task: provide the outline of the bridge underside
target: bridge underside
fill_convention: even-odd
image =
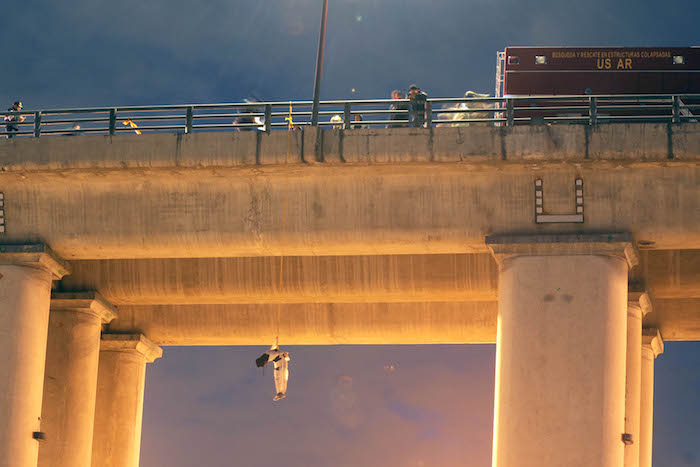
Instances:
[[[318,344],[494,343],[496,338],[497,296],[497,265],[489,254],[429,254],[425,255],[401,255],[285,257],[280,288],[280,257],[89,260],[71,262],[72,274],[61,281],[60,287],[66,290],[98,290],[112,303],[119,307],[120,318],[110,324],[110,331],[139,330],[160,345],[253,345],[268,341],[275,336],[278,308],[280,313],[280,334],[288,344]],[[653,301],[654,311],[646,316],[644,325],[660,328],[666,340],[700,340],[700,250],[642,250],[632,281],[644,281]]]
[[[631,280],[650,292],[654,311],[645,317],[645,326],[659,327],[665,340],[699,340],[700,331],[700,131],[695,126],[639,125],[577,126],[363,130],[260,134],[255,132],[104,137],[96,136],[19,140],[0,144],[0,190],[4,195],[5,234],[2,243],[44,242],[70,264],[73,273],[54,285],[62,291],[96,290],[119,308],[119,318],[108,324],[111,332],[139,331],[160,345],[256,345],[269,343],[276,333],[278,311],[281,340],[287,344],[484,343],[496,341],[497,268],[484,243],[485,236],[500,233],[570,233],[631,232],[638,243],[641,263],[631,272]],[[537,224],[535,180],[542,180],[544,214],[576,214],[576,179],[583,179],[584,223]]]

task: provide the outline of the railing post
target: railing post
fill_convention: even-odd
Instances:
[[[597,124],[597,99],[594,97],[589,97],[589,125],[595,127]]]
[[[432,104],[430,101],[426,101],[426,127],[431,129],[433,121]]]
[[[186,110],[186,122],[185,133],[188,134],[192,133],[193,129],[193,113],[194,109],[192,106],[188,106]]]
[[[117,109],[111,109],[109,115],[109,135],[115,135],[116,131],[116,117]]]
[[[264,119],[264,130],[266,134],[270,134],[271,128],[271,119],[272,107],[269,103],[265,105],[264,114],[265,112]]]
[[[41,119],[42,115],[41,111],[37,111],[34,115],[34,137],[39,137],[41,132]]]
[[[351,105],[348,101],[344,105],[343,130],[344,129],[352,129],[352,120]]]
[[[676,95],[675,94],[672,98],[673,112],[673,116],[672,120],[674,124],[678,124],[681,123],[680,106],[680,97]]]
[[[514,104],[513,99],[506,99],[506,126],[513,126],[514,124]]]

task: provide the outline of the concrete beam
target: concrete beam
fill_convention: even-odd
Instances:
[[[294,134],[291,154],[287,152],[288,134],[280,132],[268,136],[247,133],[102,137],[29,139],[0,147],[0,181],[5,195],[6,241],[37,239],[49,242],[58,254],[68,259],[144,258],[297,255],[353,255],[487,252],[482,238],[493,233],[590,233],[602,231],[625,231],[656,249],[700,249],[700,217],[687,215],[700,209],[700,138],[694,125],[681,126],[669,133],[666,125],[616,126],[591,132],[586,140],[584,126],[522,127],[509,130],[485,127],[346,131]],[[543,179],[545,206],[548,213],[572,212],[575,200],[573,182],[579,176],[585,181],[585,224],[541,225],[534,222],[534,179]],[[669,135],[674,149],[669,159]]]
[[[119,305],[174,304],[310,303],[406,302],[496,300],[497,288],[497,271],[495,263],[487,254],[477,255],[406,255],[384,256],[302,256],[284,258],[282,283],[280,288],[280,257],[216,258],[203,258],[77,261],[72,263],[73,273],[60,284],[64,290],[98,290],[113,303]]]
[[[465,302],[363,303],[252,304],[230,305],[124,305],[119,308],[120,317],[109,325],[110,332],[146,332],[157,345],[267,345],[275,338],[278,307],[280,312],[280,334],[282,343],[292,345],[378,344],[446,344],[496,343],[497,301],[471,301]],[[700,340],[700,300],[660,300],[655,303],[654,312],[645,316],[644,325],[651,326],[660,318],[669,337],[664,340],[683,341]]]
[[[494,343],[496,339],[497,302],[429,303],[280,304],[280,343],[284,345],[389,344],[437,344]],[[270,345],[277,334],[277,321],[278,305],[263,305],[201,305],[123,306],[119,308],[120,318],[109,324],[109,333],[138,332],[146,334],[156,345]]]

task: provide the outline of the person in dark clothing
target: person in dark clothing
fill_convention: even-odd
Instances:
[[[359,129],[368,129],[370,125],[364,124],[362,124],[363,120],[362,116],[359,114],[355,114],[354,117],[354,122],[352,126],[352,128]]]
[[[408,107],[409,113],[409,125],[415,127],[421,127],[425,126],[426,116],[427,94],[421,91],[419,87],[415,84],[410,86],[408,95],[409,101]]]
[[[20,129],[18,123],[22,123],[26,117],[22,115],[15,115],[24,107],[21,101],[17,101],[8,109],[9,115],[4,116],[4,122],[6,122],[6,127],[7,137],[10,138],[14,137],[14,133],[20,132]]]
[[[389,110],[396,112],[389,115],[389,120],[406,120],[407,116],[408,104],[404,102],[398,102],[390,104]],[[404,99],[403,92],[399,90],[394,90],[391,94],[392,100],[400,100]],[[404,126],[404,124],[398,123],[392,123],[387,125],[387,128],[395,128]]]

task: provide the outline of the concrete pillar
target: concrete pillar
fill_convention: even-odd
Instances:
[[[499,303],[497,341],[493,460],[493,467],[621,467],[624,461],[625,367],[628,268],[638,262],[629,234],[604,235],[488,236],[487,243],[499,263]]]
[[[653,422],[654,392],[654,360],[659,354],[663,353],[664,347],[662,338],[658,330],[653,328],[648,329],[644,329],[642,335],[641,359],[640,430],[640,446],[639,467],[652,467]]]
[[[99,362],[95,420],[92,454],[92,467],[138,467],[139,461],[146,364],[162,356],[162,349],[140,334],[103,334]]]
[[[117,317],[115,308],[96,292],[52,293],[51,302],[42,412],[42,430],[47,436],[40,446],[38,466],[43,467],[90,467],[91,461],[98,365],[102,324],[107,323]]]
[[[0,467],[35,467],[37,463],[40,423],[51,285],[53,279],[59,279],[69,272],[67,268],[44,244],[25,245],[0,245]]]
[[[625,433],[630,437],[625,443],[624,467],[639,467],[640,440],[639,428],[640,406],[641,362],[642,322],[644,316],[651,311],[651,303],[647,292],[630,291],[628,297],[627,322],[626,376],[625,397]]]

